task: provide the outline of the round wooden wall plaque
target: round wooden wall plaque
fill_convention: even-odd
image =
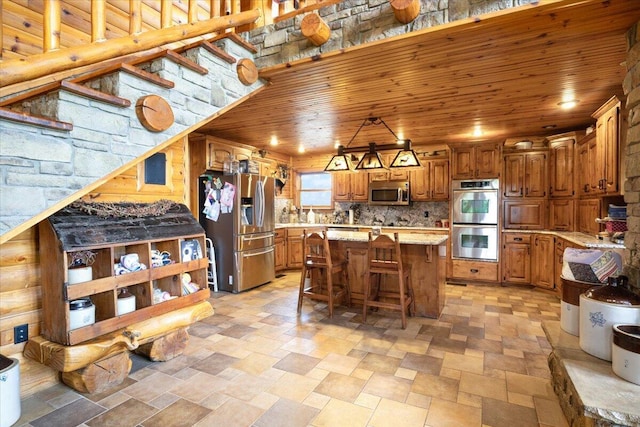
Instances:
[[[136,113],[139,120],[146,129],[153,132],[160,132],[169,128],[174,123],[174,115],[168,102],[158,95],[147,95],[138,99],[136,103]]]
[[[243,58],[238,61],[237,68],[237,72],[239,80],[245,85],[250,85],[257,81],[258,77],[258,72],[257,68],[251,59]]]

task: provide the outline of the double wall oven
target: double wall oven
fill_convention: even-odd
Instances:
[[[456,180],[452,181],[453,193],[452,228],[452,258],[492,261],[498,261],[498,216],[499,208],[498,201],[499,179],[487,179],[485,180]]]

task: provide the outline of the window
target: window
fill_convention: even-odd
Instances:
[[[300,174],[300,203],[303,207],[324,208],[331,208],[332,194],[332,179],[330,173],[322,172],[318,173],[304,173]]]

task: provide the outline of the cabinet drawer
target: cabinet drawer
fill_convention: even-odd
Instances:
[[[459,260],[452,260],[452,269],[453,277],[467,279],[471,280],[488,281],[496,282],[498,279],[498,263],[483,262]]]
[[[274,238],[277,239],[284,239],[286,236],[286,229],[282,228],[283,229],[275,229],[274,234]]]
[[[503,233],[504,244],[515,243],[530,244],[530,235],[528,234],[514,233]]]

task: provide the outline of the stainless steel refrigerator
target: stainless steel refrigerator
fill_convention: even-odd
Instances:
[[[224,175],[220,172],[210,172],[200,177],[200,223],[213,243],[216,260],[218,289],[238,293],[266,283],[275,278],[275,258],[274,235],[275,220],[274,203],[274,178],[247,173]]]

